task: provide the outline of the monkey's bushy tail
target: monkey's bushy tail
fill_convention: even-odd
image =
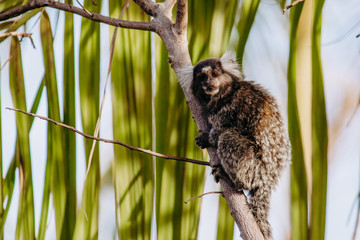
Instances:
[[[263,235],[265,240],[271,240],[272,238],[271,230],[271,226],[268,221],[270,204],[271,189],[268,189],[265,187],[261,188],[258,188],[254,190],[250,191],[250,206],[253,213],[256,221]]]

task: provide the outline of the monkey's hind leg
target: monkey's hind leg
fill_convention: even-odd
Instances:
[[[228,129],[219,136],[217,153],[221,161],[221,164],[226,174],[228,175],[236,189],[241,190],[245,189],[250,190],[254,188],[253,184],[256,179],[254,165],[258,160],[256,159],[254,151],[253,143],[245,137],[240,135],[237,131]]]
[[[257,146],[247,138],[241,135],[236,131],[227,130],[219,136],[218,147],[218,153],[223,168],[233,183],[236,189],[242,188],[243,189],[249,190],[250,196],[250,201],[249,205],[257,223],[266,240],[272,239],[271,234],[271,227],[268,221],[270,202],[271,188],[264,180],[264,175],[266,171],[264,163],[257,156]]]

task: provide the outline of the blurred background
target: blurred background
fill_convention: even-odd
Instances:
[[[70,131],[43,121],[5,109],[15,107],[60,121],[93,136],[101,114],[99,137],[118,140],[129,144],[169,155],[208,160],[206,153],[197,148],[193,140],[198,133],[175,75],[168,63],[168,52],[157,35],[145,31],[117,29],[50,8],[32,10],[16,18],[0,23],[1,32],[32,32],[31,38],[0,38],[1,120],[1,161],[2,181],[0,185],[0,227],[2,239],[155,239],[240,239],[238,230],[234,223],[225,200],[219,195],[208,195],[185,204],[186,200],[206,192],[219,190],[219,185],[214,182],[210,167],[160,159],[101,142],[97,143],[91,155],[92,142]],[[193,64],[208,57],[221,57],[226,50],[235,51],[247,79],[261,84],[275,96],[287,121],[292,145],[292,163],[286,171],[272,198],[270,222],[273,227],[274,239],[360,239],[360,234],[356,233],[359,210],[360,154],[360,36],[360,5],[358,0],[339,1],[307,0],[282,13],[289,1],[263,0],[226,0],[220,1],[189,1],[188,42]],[[124,8],[122,19],[141,21],[150,20],[133,1],[96,0],[96,6],[90,1],[80,1],[86,9],[116,18]],[[20,6],[24,1],[0,0],[0,12]],[[79,7],[79,2],[65,1]]]

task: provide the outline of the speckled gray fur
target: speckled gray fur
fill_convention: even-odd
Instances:
[[[211,127],[211,132],[203,132],[195,139],[197,144],[202,148],[213,147],[217,148],[217,153],[221,161],[221,166],[213,166],[213,173],[216,179],[221,178],[228,181],[238,190],[249,190],[250,196],[249,206],[252,211],[261,231],[266,239],[272,239],[271,227],[268,221],[271,193],[278,181],[284,169],[290,160],[290,143],[284,122],[275,99],[261,86],[252,82],[244,81],[242,74],[234,75],[231,71],[226,71],[221,60],[214,58],[210,58],[200,62],[194,67],[193,78],[191,89],[205,109],[204,113]],[[232,63],[235,68],[239,65]]]

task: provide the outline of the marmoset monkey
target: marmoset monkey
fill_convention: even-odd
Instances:
[[[268,220],[271,192],[276,185],[284,169],[289,162],[291,157],[290,143],[284,122],[275,99],[271,94],[259,85],[249,81],[245,81],[239,66],[233,58],[226,54],[221,59],[211,58],[201,61],[194,67],[191,89],[194,95],[204,107],[204,112],[211,127],[210,132],[201,132],[195,139],[197,145],[202,148],[215,147],[221,162],[221,166],[213,166],[213,173],[217,182],[220,177],[227,181],[237,190],[248,190],[250,197],[249,206],[265,239],[272,239],[271,228]]]

